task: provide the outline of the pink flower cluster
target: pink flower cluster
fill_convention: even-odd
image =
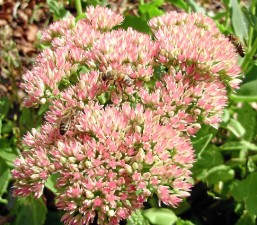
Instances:
[[[23,141],[30,149],[14,162],[13,176],[16,180],[14,192],[15,196],[27,196],[31,194],[38,198],[42,195],[45,184],[52,173],[57,174],[56,189],[56,206],[67,213],[61,219],[66,224],[88,225],[96,217],[99,225],[118,225],[120,221],[129,217],[133,211],[142,207],[149,197],[156,194],[160,202],[175,207],[183,198],[188,196],[191,186],[190,169],[194,161],[194,153],[189,137],[195,135],[203,123],[217,127],[221,120],[222,112],[227,102],[227,89],[238,88],[240,69],[236,64],[237,57],[234,47],[219,31],[212,20],[200,14],[189,14],[172,12],[153,19],[149,23],[154,37],[130,29],[111,29],[122,22],[123,18],[104,7],[87,8],[86,17],[77,22],[72,17],[53,24],[42,34],[42,42],[49,46],[39,55],[33,68],[24,75],[22,86],[28,94],[26,106],[36,106],[40,104],[51,104],[45,116],[45,121],[40,130],[34,129],[25,136]]]

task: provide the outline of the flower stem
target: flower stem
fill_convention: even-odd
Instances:
[[[77,13],[77,16],[79,16],[83,14],[81,2],[80,0],[75,0],[75,4]]]
[[[250,25],[249,32],[248,48],[251,48],[252,43],[254,36],[254,31],[253,26]],[[250,12],[254,15],[255,15],[256,7],[256,1],[253,0],[250,8]]]

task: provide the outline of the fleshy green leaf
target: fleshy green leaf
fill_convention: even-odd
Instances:
[[[242,137],[243,139],[247,141],[251,141],[254,137],[255,136],[256,124],[257,113],[248,103],[244,103],[240,109],[239,107],[237,119],[244,128],[245,129],[245,133]]]
[[[7,163],[12,163],[13,161],[17,156],[16,151],[13,150],[15,149],[9,148],[1,148],[0,151],[0,158],[4,159]]]
[[[236,120],[232,118],[231,117],[228,123],[225,127],[230,131],[237,137],[240,138],[244,136],[245,134],[245,130],[243,126]]]
[[[236,35],[242,40],[248,40],[248,25],[247,21],[245,17],[237,0],[230,0],[231,10],[231,19],[233,28]]]
[[[182,9],[187,12],[189,8],[188,4],[183,0],[169,0],[170,3],[181,9]]]
[[[187,3],[194,12],[197,12],[205,14],[205,12],[206,12],[204,8],[199,5],[196,1],[192,0],[187,0]]]
[[[191,223],[193,222],[187,220],[183,220],[180,218],[178,218],[178,222],[177,220],[176,225],[194,225],[194,223]]]
[[[257,151],[257,145],[256,145],[253,143],[246,141],[243,140],[238,142],[236,141],[231,141],[227,142],[219,147],[220,150],[231,151],[246,150]]]
[[[221,181],[226,182],[224,181],[230,180],[234,178],[234,170],[229,167],[229,166],[224,165],[220,165],[212,168],[207,172],[206,176],[206,180],[208,184],[215,184]]]
[[[253,217],[257,216],[257,203],[256,205],[257,199],[257,194],[256,190],[257,184],[257,172],[254,173],[250,174],[249,174],[247,178],[241,181],[237,181],[233,183],[231,190],[231,192],[236,201],[245,203],[245,207],[250,216]]]
[[[32,129],[30,128],[36,127],[36,121],[34,121],[34,115],[32,110],[28,108],[24,108],[22,111],[20,118],[19,123],[20,126],[25,128],[27,130]]]
[[[19,201],[18,203],[17,201],[18,207],[18,211],[16,219],[14,225],[24,225],[24,223],[27,225],[43,225],[45,221],[46,215],[47,210],[45,205],[42,200],[42,199],[37,200],[32,198],[29,204],[25,205]]]
[[[3,97],[1,98],[0,99],[0,119],[3,119],[7,114],[9,110],[10,105],[9,100],[7,97]]]
[[[243,8],[242,6],[242,11],[243,11],[245,16],[247,19],[249,24],[256,30],[257,30],[257,17],[254,15],[244,6]]]
[[[193,171],[193,176],[197,178],[199,180],[203,180],[206,178],[207,170],[218,165],[224,164],[223,163],[223,158],[220,151],[219,152],[217,147],[213,145],[209,145],[206,149],[202,154],[200,158],[193,164],[192,173]]]
[[[257,101],[257,80],[253,80],[243,84],[237,92],[237,94],[234,94],[230,96],[231,99],[235,101],[248,102],[253,102]]]
[[[144,19],[148,20],[156,16],[159,16],[163,14],[163,11],[160,9],[159,8],[164,2],[164,0],[154,0],[148,3],[143,4],[139,6],[139,11],[142,15],[144,18]]]
[[[127,221],[127,225],[150,225],[149,221],[143,216],[143,211],[141,210],[136,210],[136,211],[132,213],[132,214]]]
[[[193,142],[192,141],[193,146],[196,151],[196,153],[198,157],[198,158],[202,156],[201,155],[206,148],[209,143],[211,140],[213,136],[212,134],[208,134],[208,135],[201,137]]]
[[[54,193],[58,192],[56,191],[58,190],[54,187],[56,183],[56,181],[58,177],[56,174],[52,174],[48,179],[46,183],[45,184],[46,187]]]
[[[150,33],[151,31],[151,30],[149,26],[146,21],[139,17],[135,16],[127,15],[129,16],[125,16],[125,18],[122,24],[122,27],[125,29],[129,28],[127,27],[131,27],[134,28],[136,30],[141,31],[139,32]]]
[[[165,208],[153,208],[142,211],[144,215],[151,223],[151,224],[156,225],[172,225],[177,221],[177,217],[172,210]]]
[[[242,214],[240,218],[237,222],[236,225],[256,225],[255,220],[254,222],[248,213],[243,213],[245,214]]]
[[[10,170],[8,166],[6,164],[4,160],[0,158],[0,199],[5,192],[6,192],[9,181],[11,178]]]

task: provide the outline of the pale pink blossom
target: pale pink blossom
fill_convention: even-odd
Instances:
[[[115,26],[120,24],[123,20],[124,19],[123,16],[115,13],[109,9],[104,7],[98,6],[94,7],[90,6],[91,7],[88,7],[85,13],[86,14],[86,18],[84,20],[91,25],[93,29],[97,30],[101,30],[105,31],[110,30]]]
[[[152,19],[149,23],[154,32],[155,37],[160,47],[160,55],[158,61],[162,63],[175,66],[188,64],[187,65],[194,66],[196,71],[200,73],[208,73],[212,76],[219,76],[228,85],[229,81],[232,85],[231,88],[237,88],[239,82],[235,82],[231,83],[231,80],[236,79],[237,81],[241,71],[237,63],[238,58],[233,45],[225,36],[220,33],[215,25],[214,21],[207,17],[200,14],[187,14],[171,12],[163,16]]]
[[[111,30],[114,26],[121,24],[123,18],[105,7],[87,8],[86,17],[76,22],[74,18],[55,23],[44,32],[42,40],[50,46],[37,57],[34,67],[23,76],[22,88],[29,94],[25,106],[36,106],[40,104],[50,104],[44,116],[44,123],[38,130],[34,128],[24,136],[23,143],[31,149],[14,161],[15,167],[12,172],[15,179],[14,192],[16,196],[32,196],[39,198],[42,194],[45,183],[51,174],[56,174],[56,206],[65,213],[61,220],[68,225],[88,225],[96,219],[99,225],[118,225],[120,221],[126,219],[136,210],[142,208],[144,203],[155,194],[162,203],[175,207],[186,197],[190,195],[191,183],[191,170],[195,157],[190,138],[196,134],[204,123],[217,128],[222,119],[222,112],[227,103],[227,88],[236,89],[240,82],[239,76],[240,70],[236,63],[237,56],[233,47],[219,31],[211,19],[200,14],[189,14],[172,12],[153,19],[149,23],[152,28],[154,37],[136,31],[131,28]]]

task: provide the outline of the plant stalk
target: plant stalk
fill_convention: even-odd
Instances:
[[[78,17],[83,14],[81,0],[75,0],[75,3],[77,14]]]

